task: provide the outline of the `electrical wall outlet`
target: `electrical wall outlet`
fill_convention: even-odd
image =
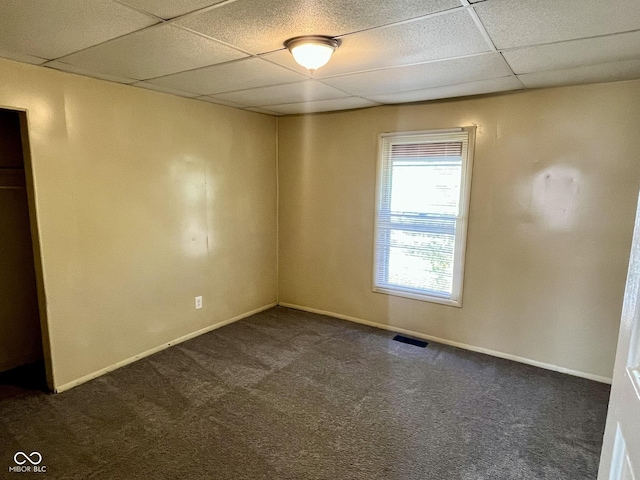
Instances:
[[[201,309],[203,305],[203,300],[202,296],[196,296],[195,299],[195,309]]]

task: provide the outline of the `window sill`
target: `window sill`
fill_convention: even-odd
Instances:
[[[440,304],[450,306],[461,308],[462,304],[461,300],[454,300],[441,297],[433,296],[406,291],[379,287],[373,287],[372,292],[377,293],[395,296],[417,300],[427,302]]]

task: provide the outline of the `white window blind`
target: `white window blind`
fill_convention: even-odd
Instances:
[[[473,129],[460,129],[455,131],[442,131],[407,134],[386,134],[381,137],[376,225],[376,238],[374,268],[374,291],[445,303],[460,306],[461,302],[466,223],[470,178],[470,137],[473,133]]]

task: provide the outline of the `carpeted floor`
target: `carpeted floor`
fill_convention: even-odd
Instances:
[[[392,341],[393,333],[322,316],[278,307],[178,345],[61,394],[47,394],[7,373],[0,378],[0,473],[14,479],[17,473],[8,473],[15,451],[40,452],[48,471],[41,478],[84,479],[258,479],[520,480],[588,480],[596,477],[610,387],[590,381],[432,343],[425,349]]]

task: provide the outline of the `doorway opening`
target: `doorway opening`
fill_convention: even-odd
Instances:
[[[47,390],[49,364],[45,365],[45,345],[43,332],[44,320],[44,291],[42,280],[29,147],[26,112],[0,108],[0,388],[5,385]]]

